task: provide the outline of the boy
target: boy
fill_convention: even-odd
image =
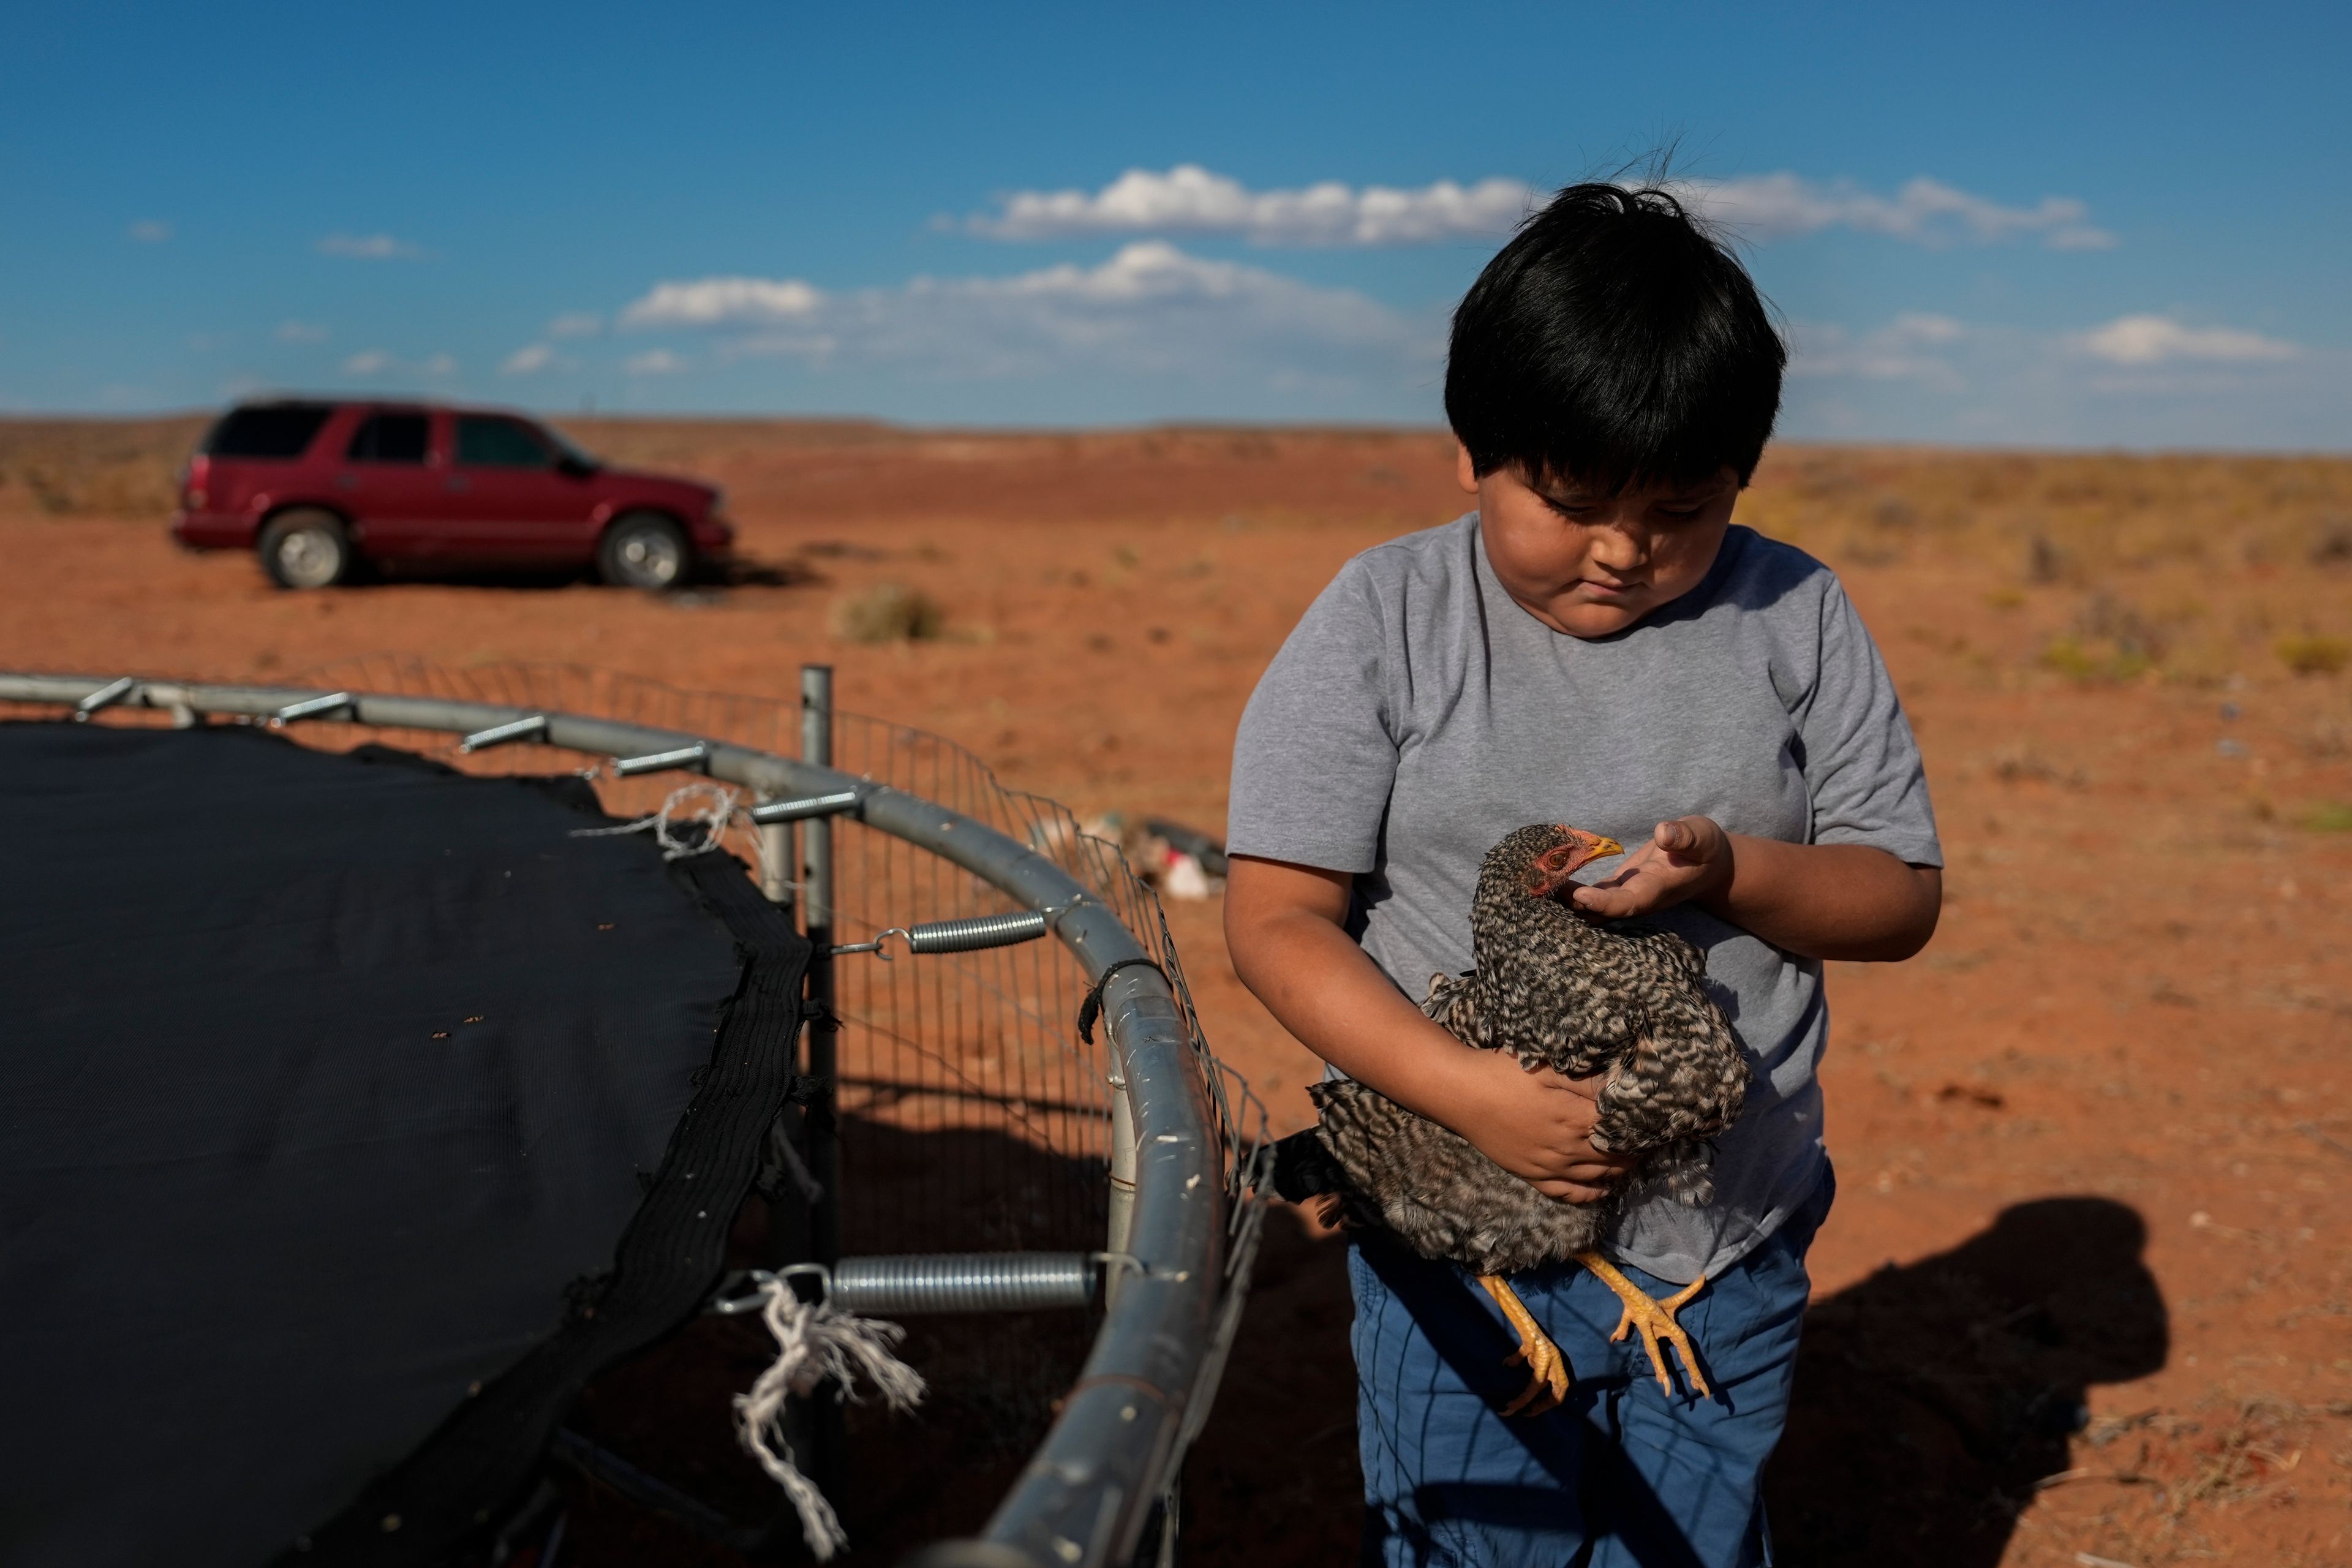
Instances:
[[[1231,802],[1226,934],[1239,975],[1293,1034],[1341,1072],[1462,1134],[1497,1163],[1566,1203],[1602,1197],[1626,1164],[1590,1145],[1596,1080],[1571,1081],[1455,1042],[1415,1006],[1433,975],[1471,967],[1468,908],[1482,854],[1526,823],[1561,821],[1634,847],[1571,900],[1594,917],[1647,916],[1696,944],[1755,1075],[1742,1119],[1717,1142],[1713,1201],[1695,1209],[1660,1194],[1632,1202],[1609,1250],[1654,1296],[1708,1280],[1682,1315],[1714,1395],[1661,1392],[1637,1346],[1610,1344],[1619,1300],[1573,1263],[1511,1281],[1574,1369],[1569,1402],[1534,1418],[1501,1415],[1527,1375],[1503,1360],[1514,1340],[1461,1271],[1366,1235],[1350,1248],[1368,1563],[1606,1564],[1769,1563],[1759,1479],[1782,1426],[1807,1284],[1802,1256],[1832,1197],[1815,1068],[1826,1037],[1822,960],[1900,960],[1925,945],[1939,912],[1941,858],[1916,749],[1878,654],[1832,573],[1800,552],[1729,523],[1776,417],[1786,353],[1740,264],[1663,192],[1585,184],[1564,190],[1489,263],[1454,315],[1444,400],[1473,514],[1356,556],[1316,601],[1262,679],[1239,727]]]

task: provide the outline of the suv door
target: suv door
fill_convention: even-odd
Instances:
[[[434,460],[431,414],[420,408],[379,407],[365,412],[345,447],[334,482],[336,491],[355,521],[357,540],[365,553],[380,560],[432,553],[443,505],[442,472]]]
[[[455,436],[451,486],[467,523],[461,529],[452,526],[453,550],[515,561],[585,561],[593,544],[589,524],[595,501],[595,489],[558,469],[560,453],[527,421],[503,416],[460,413],[454,417]]]

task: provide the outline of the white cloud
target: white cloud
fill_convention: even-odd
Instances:
[[[422,257],[423,251],[415,245],[383,233],[362,236],[339,232],[321,237],[316,247],[320,254],[332,257],[367,260],[411,259]]]
[[[562,339],[595,336],[603,330],[604,322],[600,315],[588,312],[568,312],[558,316],[550,321],[545,329],[545,334],[551,338]]]
[[[1449,180],[1411,189],[1325,182],[1299,188],[1260,191],[1192,163],[1166,171],[1130,170],[1098,190],[1020,191],[1005,196],[997,213],[967,219],[971,231],[1001,239],[1036,240],[1116,235],[1197,233],[1234,235],[1265,246],[1393,246],[1457,240],[1496,241],[1550,195],[1517,180],[1491,177],[1466,185]],[[2089,249],[2113,245],[2113,237],[2089,224],[2084,203],[2050,195],[2032,206],[2011,206],[1923,175],[1908,181],[1892,196],[1874,193],[1849,180],[1821,182],[1786,172],[1720,180],[1671,179],[1666,187],[1754,241],[1845,227],[1928,246],[1996,242],[2032,234],[2055,249]]]
[[[2221,327],[2195,328],[2161,314],[2126,315],[2076,337],[2074,342],[2089,354],[2119,366],[2147,366],[2177,361],[2234,363],[2272,362],[2294,358],[2301,351],[2296,344],[2247,331]]]
[[[733,324],[782,322],[805,318],[824,298],[814,287],[796,279],[767,279],[747,277],[716,277],[698,280],[662,283],[622,311],[619,321],[624,327],[707,327]]]
[[[436,353],[421,361],[406,362],[382,349],[370,349],[352,354],[342,362],[341,370],[347,375],[371,377],[390,373],[438,378],[455,375],[459,368],[458,362],[447,353]]]
[[[1447,179],[1415,190],[1323,182],[1299,189],[1252,192],[1235,179],[1184,163],[1166,172],[1131,169],[1097,191],[1016,192],[1004,198],[1000,213],[968,220],[972,231],[1001,239],[1028,240],[1138,233],[1213,233],[1240,235],[1259,244],[1385,246],[1506,234],[1526,214],[1533,193],[1521,182],[1491,177],[1466,187]]]
[[[2231,328],[2187,325],[2172,315],[2127,316],[2086,329],[2052,331],[1912,313],[1864,329],[1798,322],[1782,429],[1791,437],[1868,440],[1932,439],[2035,447],[2086,445],[2343,448],[2352,438],[2352,356]]]
[[[828,294],[796,281],[734,278],[662,283],[623,312],[623,321],[639,324],[690,324],[720,333],[720,356],[782,355],[815,363],[895,362],[941,375],[978,378],[1050,374],[1083,368],[1210,378],[1238,376],[1321,390],[1365,382],[1394,385],[1407,374],[1426,375],[1442,350],[1443,321],[1418,321],[1354,291],[1316,287],[1255,267],[1193,257],[1163,240],[1133,242],[1094,268],[1066,264],[1006,277],[917,279],[902,286]]]
[[[1834,323],[1797,322],[1793,325],[1790,374],[1801,377],[1856,376],[1871,380],[1911,380],[1951,390],[1964,384],[1962,376],[1941,353],[1968,339],[1972,330],[1952,317],[1909,311],[1877,328],[1859,334]]]
[[[554,359],[554,351],[549,344],[532,343],[514,352],[500,365],[501,374],[509,375],[523,375],[534,374],[546,368]]]
[[[157,220],[143,220],[131,224],[127,230],[129,237],[142,244],[161,244],[172,238],[174,231],[171,223]]]
[[[289,343],[316,343],[325,342],[331,334],[328,328],[323,325],[290,320],[279,323],[273,335],[278,342]]]
[[[1711,218],[1758,242],[1842,227],[1935,247],[1967,242],[1988,244],[2035,234],[2053,248],[2073,250],[2105,247],[2115,243],[2112,236],[2087,224],[2087,206],[2074,198],[2046,196],[2032,207],[2009,206],[1923,175],[1909,180],[1890,198],[1844,179],[1822,183],[1786,172],[1729,179],[1672,181],[1667,185]]]
[[[656,349],[629,357],[623,367],[631,375],[652,375],[677,374],[688,368],[690,363],[683,357],[666,349]]]

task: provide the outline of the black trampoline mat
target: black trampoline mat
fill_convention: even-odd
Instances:
[[[741,967],[729,934],[668,873],[646,836],[572,837],[591,820],[541,783],[457,777],[417,763],[328,755],[245,727],[180,731],[0,723],[0,1561],[9,1564],[249,1564],[266,1560],[336,1510],[562,1319],[567,1283],[604,1270],[688,1099]]]

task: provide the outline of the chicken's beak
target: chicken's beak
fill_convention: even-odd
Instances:
[[[1584,851],[1582,858],[1585,862],[1623,854],[1623,847],[1618,841],[1606,836],[1579,833],[1577,837]]]

